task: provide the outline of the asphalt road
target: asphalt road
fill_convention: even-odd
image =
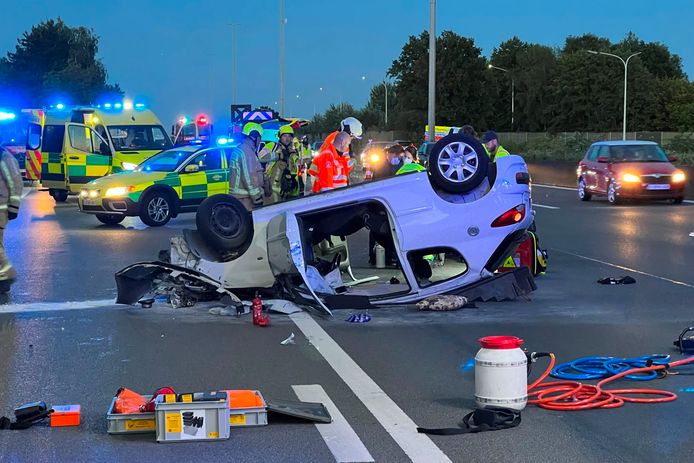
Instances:
[[[382,410],[397,410],[420,426],[454,426],[473,406],[474,374],[463,367],[478,349],[478,337],[505,333],[523,338],[530,351],[553,351],[561,362],[588,355],[634,356],[660,352],[678,357],[671,342],[693,320],[694,270],[686,257],[694,255],[694,209],[693,205],[637,204],[614,207],[600,200],[580,204],[574,191],[533,186],[541,245],[549,249],[551,266],[528,301],[478,304],[478,308],[446,313],[421,313],[410,307],[372,310],[373,321],[365,324],[345,323],[348,311],[338,311],[333,319],[314,317],[323,333],[318,336],[310,321],[273,314],[271,328],[252,327],[250,319],[211,315],[206,306],[175,310],[162,305],[148,310],[110,305],[115,294],[113,272],[132,262],[153,259],[183,227],[194,227],[194,216],[185,214],[163,229],[147,229],[136,219],[128,219],[122,227],[109,228],[76,211],[74,203],[56,206],[46,193],[34,192],[25,197],[20,218],[6,230],[6,247],[20,275],[8,305],[0,307],[0,413],[8,415],[17,404],[41,399],[53,404],[81,403],[84,423],[78,428],[35,427],[22,431],[0,431],[0,462],[29,461],[253,461],[313,462],[336,461],[328,443],[340,442],[342,434],[324,437],[314,425],[272,417],[269,427],[234,429],[228,442],[157,445],[152,435],[112,436],[106,434],[105,414],[113,393],[122,386],[144,393],[168,384],[182,391],[228,388],[254,388],[270,398],[296,400],[292,386],[320,384],[375,462],[408,461],[413,449],[397,437],[402,414],[383,419]],[[512,461],[613,462],[689,461],[694,443],[694,395],[683,391],[676,402],[650,405],[628,404],[620,409],[576,412],[553,412],[530,407],[523,412],[523,423],[513,430],[462,436],[432,437],[433,449],[424,444],[422,461],[435,461],[436,447],[451,461]],[[681,373],[647,385],[677,392],[694,386],[692,376]],[[598,286],[599,277],[632,275],[638,283],[626,286]],[[358,454],[354,442],[343,449],[348,456]],[[293,346],[279,343],[291,333],[296,334]],[[536,375],[545,366],[539,363],[534,368]]]

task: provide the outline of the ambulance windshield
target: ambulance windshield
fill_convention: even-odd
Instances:
[[[116,151],[159,150],[170,148],[172,145],[170,140],[161,126],[155,125],[128,125],[124,126],[108,126],[109,134]]]

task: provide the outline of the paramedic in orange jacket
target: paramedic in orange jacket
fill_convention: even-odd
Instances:
[[[312,192],[317,193],[347,186],[349,171],[347,164],[343,158],[343,154],[348,150],[351,139],[350,135],[345,132],[340,132],[336,134],[332,143],[324,143],[321,151],[313,160],[308,172],[313,178],[313,185]]]

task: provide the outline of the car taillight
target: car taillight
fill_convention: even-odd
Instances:
[[[521,221],[525,216],[525,206],[521,204],[505,212],[494,220],[490,226],[494,228],[512,225],[517,223]]]
[[[517,172],[516,175],[516,183],[519,184],[529,184],[530,182],[530,177],[529,173],[525,172]]]

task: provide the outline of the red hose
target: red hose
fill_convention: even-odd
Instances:
[[[547,369],[538,379],[528,386],[528,397],[533,399],[528,400],[528,404],[536,405],[542,408],[553,410],[583,410],[599,408],[619,408],[626,402],[639,403],[655,403],[670,402],[677,399],[677,394],[668,391],[652,389],[603,389],[603,386],[624,376],[643,372],[663,370],[667,368],[672,368],[694,362],[694,356],[665,365],[663,364],[653,365],[649,367],[637,368],[622,372],[600,381],[595,385],[585,384],[574,381],[561,381],[543,382],[554,368],[555,362],[555,355],[550,353],[550,363]],[[634,397],[634,395],[645,396],[657,396],[655,397]]]

